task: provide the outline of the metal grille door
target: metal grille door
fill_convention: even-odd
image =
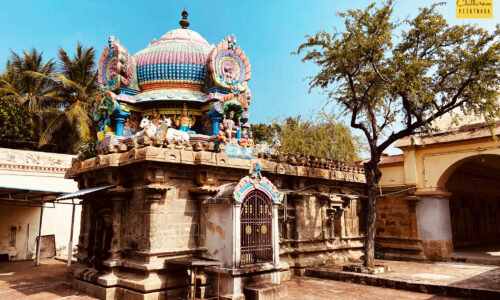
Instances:
[[[249,193],[242,203],[241,212],[241,257],[240,264],[244,265],[265,262],[269,262],[273,260],[272,231],[272,205],[270,199],[261,191],[256,190]]]

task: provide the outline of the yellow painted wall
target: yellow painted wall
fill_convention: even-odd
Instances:
[[[443,178],[442,182],[447,183],[443,175],[447,173],[451,174],[454,169],[467,161],[468,158],[489,154],[500,155],[500,141],[495,141],[490,138],[483,138],[474,140],[437,144],[422,146],[402,148],[404,155],[404,164],[399,164],[380,165],[382,176],[380,183],[382,187],[393,187],[405,185],[409,186],[416,185],[419,192],[433,192],[445,187],[438,181]]]
[[[382,187],[402,186],[406,185],[404,164],[390,164],[392,165],[387,165],[382,167],[381,169],[382,173],[382,177],[379,183]]]

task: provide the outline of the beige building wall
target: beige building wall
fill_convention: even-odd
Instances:
[[[64,179],[64,174],[70,166],[73,156],[69,155],[9,149],[0,148],[0,188],[3,196],[0,203],[0,255],[8,255],[10,260],[17,260],[34,259],[36,251],[36,239],[38,235],[40,215],[40,207],[27,206],[17,201],[9,200],[8,191],[17,198],[22,197],[31,190],[70,193],[79,190],[76,181]],[[42,235],[55,235],[56,256],[67,257],[71,226],[72,205],[56,204],[54,208],[51,203],[47,203],[44,209],[42,225]],[[81,208],[78,204],[75,209],[74,242],[78,236],[80,222]]]

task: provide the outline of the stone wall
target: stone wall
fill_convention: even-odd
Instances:
[[[403,257],[413,259],[421,260],[426,259],[423,252],[424,248],[422,242],[419,238],[418,231],[418,226],[416,208],[418,201],[411,197],[397,195],[377,198],[376,237],[376,252],[378,256],[388,259],[399,259]]]
[[[300,192],[298,193],[290,193],[280,209],[280,221],[281,261],[288,264],[296,274],[301,274],[306,267],[329,263],[341,262],[359,258],[362,254],[364,225],[363,215],[361,213],[363,201],[355,195],[344,195],[344,200],[338,196],[325,196],[324,194]]]

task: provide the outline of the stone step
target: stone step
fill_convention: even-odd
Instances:
[[[442,296],[487,299],[500,299],[500,291],[477,288],[472,288],[416,282],[378,277],[375,275],[360,273],[345,272],[341,270],[327,270],[323,268],[307,268],[305,274],[307,276],[354,283],[388,288],[432,294]]]
[[[283,284],[267,283],[260,283],[244,287],[243,292],[245,296],[245,300],[276,300],[287,296],[288,293],[287,286]]]

